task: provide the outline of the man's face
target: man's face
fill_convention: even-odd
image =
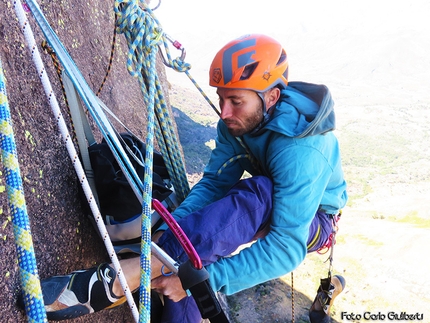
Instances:
[[[237,137],[241,136],[251,131],[261,123],[263,119],[263,112],[262,101],[256,92],[249,90],[240,90],[234,89],[218,88],[217,93],[219,97],[219,104],[221,111],[220,117],[226,125],[230,134]]]

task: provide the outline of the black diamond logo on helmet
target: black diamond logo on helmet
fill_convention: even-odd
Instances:
[[[221,81],[222,77],[221,69],[219,68],[215,68],[213,71],[212,76],[212,80],[218,84]]]
[[[269,81],[270,77],[271,79],[271,74],[269,72],[265,72],[263,75],[263,79],[267,81]]]

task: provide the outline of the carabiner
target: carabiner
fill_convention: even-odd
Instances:
[[[180,60],[183,61],[185,60],[186,52],[184,48],[183,49],[182,44],[170,37],[168,34],[164,33],[165,36],[167,40],[169,40],[176,49],[181,50],[181,53]]]

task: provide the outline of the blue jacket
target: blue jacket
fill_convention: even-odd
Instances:
[[[288,87],[284,89],[270,119],[258,133],[244,135],[242,139],[249,152],[228,131],[224,123],[220,119],[217,129],[216,147],[213,151],[201,181],[195,185],[187,198],[174,213],[174,217],[183,217],[190,213],[223,197],[231,187],[241,178],[245,171],[252,175],[265,175],[272,179],[274,187],[272,219],[270,233],[236,255],[221,259],[206,267],[210,275],[210,282],[213,288],[228,295],[281,276],[295,269],[304,259],[307,253],[307,241],[310,224],[318,209],[322,209],[332,215],[345,206],[347,200],[346,185],[343,175],[338,142],[332,131],[335,127],[334,104],[327,86],[298,82],[290,82]],[[258,160],[259,167],[248,158],[239,158],[247,154]]]

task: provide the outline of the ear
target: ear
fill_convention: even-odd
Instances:
[[[269,90],[264,93],[264,97],[266,105],[266,109],[269,110],[272,106],[276,104],[280,96],[280,89],[276,87],[273,88]]]

